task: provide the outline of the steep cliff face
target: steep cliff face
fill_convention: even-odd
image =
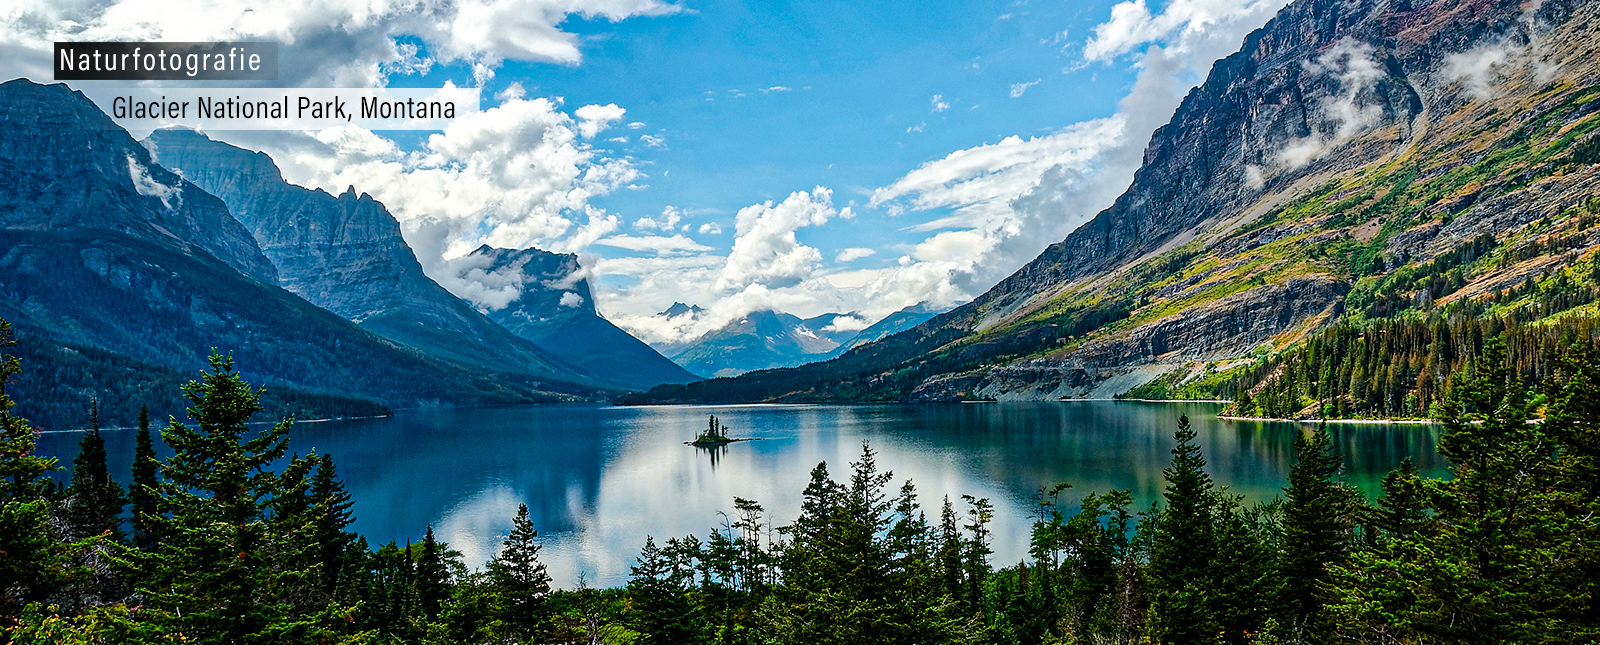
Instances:
[[[536,344],[562,360],[619,387],[631,389],[643,389],[666,383],[688,383],[698,377],[664,357],[654,349],[612,324],[598,313],[589,285],[576,255],[552,253],[535,248],[512,250],[482,246],[468,255],[465,261],[475,271],[502,276],[518,285],[518,296],[505,307],[486,311],[489,318],[512,333]]]
[[[0,168],[14,179],[0,200],[0,317],[14,323],[36,356],[82,356],[72,348],[87,348],[131,359],[118,364],[148,364],[190,376],[203,367],[212,349],[231,354],[242,373],[258,384],[376,400],[395,406],[504,404],[578,400],[599,394],[594,386],[471,370],[415,352],[359,327],[271,283],[275,273],[244,227],[232,219],[221,201],[155,164],[139,145],[76,92],[18,81],[0,87],[4,131],[0,135]],[[127,383],[94,382],[94,378],[139,378],[139,374],[101,372],[42,382],[39,375],[60,372],[62,365],[30,365],[28,391],[52,401],[87,403],[96,392],[137,391]],[[148,185],[138,189],[140,173],[128,169],[137,163]]]
[[[1241,51],[1222,60],[1153,136],[1131,186],[1113,205],[974,301],[913,329],[795,374],[762,374],[652,393],[641,400],[843,400],[889,389],[900,399],[1103,397],[1120,393],[1151,378],[1199,362],[1224,362],[1259,350],[1279,351],[1341,315],[1347,298],[1359,301],[1358,315],[1385,315],[1387,303],[1406,301],[1424,307],[1571,265],[1589,244],[1573,238],[1560,241],[1566,253],[1528,260],[1522,253],[1473,270],[1469,286],[1457,295],[1406,282],[1428,262],[1486,234],[1496,244],[1531,245],[1595,197],[1600,170],[1567,152],[1600,130],[1600,43],[1593,36],[1600,19],[1600,2],[1567,0],[1525,3],[1506,0],[1298,0],[1245,40]],[[1288,299],[1265,310],[1263,298]]]
[[[278,266],[280,283],[289,290],[372,331],[435,356],[488,369],[595,383],[625,389],[647,388],[661,383],[693,380],[687,373],[655,376],[661,370],[636,370],[628,363],[602,365],[593,360],[610,352],[609,346],[623,341],[612,339],[601,345],[572,345],[567,337],[534,336],[514,333],[449,292],[425,274],[413,251],[404,240],[398,223],[382,204],[352,188],[336,197],[321,190],[311,190],[285,182],[276,164],[265,154],[234,147],[185,128],[155,131],[145,143],[162,163],[222,198],[253,233],[266,254]],[[531,293],[518,311],[560,311],[560,304]],[[582,286],[582,311],[595,318],[587,285]]]
[[[276,280],[276,270],[247,231],[229,212],[221,201],[154,162],[149,153],[83,95],[61,84],[41,85],[21,78],[0,85],[0,174],[7,178],[6,189],[0,192],[0,226],[9,229],[44,231],[72,229],[103,229],[165,244],[176,244],[213,256],[241,272],[270,283]]]

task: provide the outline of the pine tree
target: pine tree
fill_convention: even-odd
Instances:
[[[21,373],[21,362],[12,355],[0,355],[0,553],[5,553],[0,558],[0,617],[16,617],[27,603],[42,601],[69,580],[68,564],[76,549],[53,540],[49,531],[49,502],[42,497],[46,473],[56,469],[56,459],[34,456],[35,433],[26,420],[11,413],[15,403],[8,394],[7,387],[13,376]],[[12,330],[8,322],[0,319],[0,350],[13,346]]]
[[[39,498],[48,480],[44,477],[46,473],[57,469],[56,459],[34,456],[35,438],[34,431],[26,420],[12,414],[11,409],[16,405],[7,392],[7,387],[11,379],[22,372],[20,360],[13,356],[4,355],[0,357],[0,501],[28,502]],[[16,345],[10,323],[0,319],[0,350]]]
[[[1380,485],[1382,493],[1377,501],[1376,508],[1370,511],[1368,523],[1375,534],[1373,539],[1411,539],[1417,535],[1427,521],[1427,490],[1423,479],[1419,477],[1412,459],[1407,455],[1396,468],[1385,476]]]
[[[121,514],[125,501],[121,487],[110,478],[104,439],[100,432],[98,400],[92,402],[89,418],[90,430],[80,441],[78,454],[74,461],[74,470],[66,502],[66,516],[69,532],[77,538],[105,535],[112,542],[121,542],[124,536],[121,527]]]
[[[982,609],[980,601],[983,596],[983,585],[990,570],[988,557],[994,553],[989,543],[989,533],[988,524],[993,520],[993,507],[987,498],[975,498],[969,495],[961,496],[969,506],[968,515],[969,523],[962,526],[969,535],[962,556],[963,577],[967,586],[965,593],[968,603],[967,610],[969,614],[976,614]]]
[[[445,565],[441,546],[436,540],[431,525],[427,529],[416,563],[416,591],[420,614],[430,622],[437,621],[441,610],[450,593],[450,575]]]
[[[1214,606],[1216,576],[1214,569],[1218,552],[1214,527],[1216,519],[1216,492],[1211,478],[1204,470],[1205,462],[1187,417],[1181,416],[1178,423],[1171,465],[1164,471],[1166,508],[1161,512],[1152,550],[1150,567],[1154,585],[1152,603],[1162,643],[1213,643],[1220,629]]]
[[[501,551],[488,565],[490,577],[500,598],[504,620],[516,629],[527,639],[537,639],[548,630],[545,607],[549,596],[551,579],[538,556],[541,545],[536,541],[537,533],[533,528],[526,504],[521,504],[513,522],[513,530],[503,542]]]
[[[1329,581],[1328,566],[1345,563],[1353,543],[1354,516],[1353,493],[1336,479],[1342,466],[1342,458],[1332,452],[1331,441],[1324,423],[1311,433],[1300,433],[1295,442],[1296,463],[1291,467],[1283,512],[1283,544],[1278,560],[1278,574],[1282,584],[1278,592],[1277,611],[1280,624],[1305,638],[1317,638],[1327,633],[1318,590]]]
[[[157,514],[150,516],[162,545],[155,553],[127,551],[128,566],[143,576],[141,589],[152,606],[168,618],[167,629],[201,642],[224,643],[268,642],[315,631],[329,616],[327,608],[314,616],[295,613],[292,602],[303,594],[309,571],[295,568],[308,527],[268,512],[283,505],[280,476],[269,467],[286,453],[292,421],[285,420],[248,437],[250,418],[259,410],[258,393],[240,378],[231,358],[212,353],[209,370],[183,388],[195,428],[173,421],[161,435],[174,454],[159,466],[162,477]]]
[[[940,591],[953,601],[964,605],[966,588],[963,583],[962,550],[962,541],[956,513],[949,497],[945,495],[942,506],[938,548],[935,554],[941,587]]]
[[[143,550],[153,550],[158,541],[149,518],[157,512],[157,492],[158,488],[156,455],[149,427],[148,408],[142,404],[139,411],[137,433],[132,468],[132,483],[128,492],[131,505],[134,545]]]
[[[310,498],[320,507],[314,518],[310,533],[315,552],[315,560],[319,568],[320,586],[325,594],[336,595],[350,584],[357,536],[346,529],[354,520],[352,512],[353,500],[338,477],[332,456],[324,453],[318,460],[309,491]]]
[[[698,626],[702,621],[688,598],[684,584],[686,577],[690,575],[669,553],[658,548],[652,538],[648,537],[635,566],[631,567],[627,593],[629,600],[627,620],[631,627],[643,634],[642,645],[690,645],[701,641]]]

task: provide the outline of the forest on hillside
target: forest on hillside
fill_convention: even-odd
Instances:
[[[154,432],[141,414],[133,472],[110,474],[100,432],[85,432],[68,486],[54,484],[55,460],[33,455],[34,431],[13,410],[8,384],[27,379],[26,366],[8,353],[0,367],[0,617],[10,643],[558,643],[659,644],[810,643],[1587,643],[1600,637],[1600,354],[1577,345],[1554,357],[1544,377],[1530,381],[1508,357],[1504,330],[1452,377],[1433,409],[1445,429],[1437,449],[1451,464],[1450,479],[1421,478],[1407,460],[1383,480],[1381,497],[1369,501],[1341,480],[1342,464],[1325,427],[1302,432],[1281,498],[1247,506],[1211,475],[1187,418],[1175,419],[1172,456],[1161,500],[1134,500],[1128,490],[1074,492],[1066,482],[1042,492],[1025,562],[991,562],[991,503],[971,496],[924,506],[913,485],[879,468],[870,445],[848,466],[816,465],[794,522],[775,527],[759,501],[735,498],[729,519],[706,534],[645,541],[624,587],[555,589],[540,559],[540,542],[523,506],[493,559],[469,563],[423,526],[417,543],[374,545],[350,531],[352,505],[331,455],[290,456],[289,422],[247,426],[261,410],[258,391],[240,377],[228,357],[212,355],[209,370],[182,388],[190,417]],[[156,459],[156,440],[171,448],[171,458]]]

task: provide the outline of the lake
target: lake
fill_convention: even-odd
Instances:
[[[844,480],[866,441],[878,454],[879,467],[895,473],[894,490],[908,476],[914,482],[925,510],[935,522],[946,494],[963,510],[960,495],[987,497],[995,504],[994,547],[996,565],[1024,558],[1038,490],[1064,481],[1072,484],[1063,501],[1114,488],[1131,489],[1139,511],[1160,495],[1177,417],[1190,416],[1214,478],[1249,501],[1267,501],[1282,493],[1299,424],[1218,420],[1218,403],[1067,402],[851,406],[770,405],[637,407],[563,406],[407,411],[392,418],[297,424],[290,451],[331,453],[355,502],[355,529],[373,545],[420,540],[427,525],[464,555],[469,566],[482,566],[507,534],[519,503],[525,503],[545,545],[541,555],[559,586],[575,587],[581,573],[590,586],[623,585],[643,539],[705,534],[722,523],[736,496],[760,501],[778,526],[794,520],[811,468],[825,460],[835,480]],[[1443,476],[1446,464],[1434,451],[1439,426],[1410,424],[1331,424],[1335,449],[1346,458],[1346,479],[1372,497],[1383,475],[1410,455],[1424,474]],[[683,445],[705,427],[711,413],[730,427],[730,436],[757,438],[712,451]],[[133,446],[133,430],[105,431],[113,476],[126,485]],[[39,454],[59,457],[69,468],[81,433],[49,433],[40,436]]]

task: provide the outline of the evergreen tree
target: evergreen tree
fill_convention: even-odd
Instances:
[[[420,614],[431,622],[437,620],[443,605],[449,596],[450,575],[445,565],[441,546],[436,540],[431,525],[427,529],[416,564],[416,591]]]
[[[57,469],[56,459],[34,456],[35,438],[34,431],[25,419],[15,416],[10,410],[16,405],[7,392],[9,381],[22,372],[20,360],[8,354],[0,356],[0,501],[14,501],[24,503],[40,498],[48,480],[44,477],[46,473]],[[0,319],[0,350],[14,346],[12,327],[8,322]]]
[[[353,500],[338,477],[332,456],[324,453],[319,459],[311,480],[309,495],[320,508],[320,512],[315,515],[311,529],[311,540],[315,550],[315,561],[319,568],[321,588],[325,594],[335,595],[350,585],[357,536],[346,530],[353,521]]]
[[[636,565],[630,568],[630,578],[627,590],[629,601],[628,623],[631,627],[643,634],[642,645],[690,645],[701,641],[701,634],[697,626],[701,621],[687,595],[684,582],[693,575],[671,553],[658,548],[652,538],[648,537]]]
[[[132,483],[127,493],[131,505],[134,545],[143,550],[152,550],[158,541],[149,518],[157,513],[157,493],[158,489],[157,470],[158,464],[149,427],[148,408],[142,404],[139,412],[132,471]]]
[[[70,534],[78,538],[104,535],[112,542],[121,542],[124,536],[121,527],[121,508],[126,504],[122,489],[109,475],[104,439],[100,432],[98,400],[91,403],[90,429],[79,442],[79,452],[74,461],[74,469],[65,505],[65,516]]]
[[[1277,611],[1280,624],[1302,639],[1315,639],[1328,634],[1318,590],[1329,582],[1328,566],[1344,563],[1353,544],[1354,516],[1353,492],[1339,482],[1337,477],[1342,467],[1342,458],[1332,452],[1331,441],[1324,422],[1315,431],[1299,433],[1294,446],[1296,462],[1290,469],[1283,521],[1283,544],[1278,559],[1278,574],[1281,584],[1278,594]]]
[[[1421,532],[1428,519],[1427,508],[1427,491],[1425,482],[1419,475],[1411,458],[1407,455],[1397,467],[1385,476],[1380,485],[1382,491],[1375,508],[1370,511],[1368,522],[1373,540],[1392,539],[1411,539]]]
[[[279,517],[268,511],[283,506],[280,476],[269,467],[286,453],[291,421],[285,420],[246,438],[250,418],[259,410],[258,393],[240,378],[231,358],[212,353],[209,370],[183,388],[195,428],[173,421],[161,435],[175,453],[159,466],[162,477],[157,514],[150,517],[162,542],[157,552],[127,551],[127,565],[142,576],[141,592],[167,617],[169,631],[203,643],[263,643],[310,638],[322,632],[336,607],[326,607],[313,616],[294,611],[293,603],[305,590],[308,570],[294,568],[308,527],[297,523],[304,517]]]
[[[503,542],[501,551],[489,564],[489,573],[500,599],[504,620],[527,639],[537,639],[548,630],[546,608],[550,592],[551,579],[538,557],[540,546],[536,540],[538,534],[533,528],[526,504],[521,504],[513,522],[513,530]]]
[[[1203,643],[1215,641],[1220,628],[1215,610],[1217,547],[1214,526],[1217,510],[1217,495],[1211,478],[1204,470],[1205,462],[1187,417],[1181,416],[1178,423],[1171,465],[1164,470],[1166,507],[1162,510],[1155,533],[1150,565],[1153,585],[1152,607],[1156,617],[1160,641],[1167,643]]]
[[[34,456],[35,434],[26,420],[11,413],[15,403],[8,394],[7,387],[13,377],[21,373],[21,364],[17,357],[0,354],[0,554],[0,614],[0,619],[18,616],[27,603],[41,601],[64,585],[69,579],[68,563],[78,549],[55,540],[49,532],[49,503],[43,496],[46,473],[56,469],[56,459]],[[0,351],[13,346],[12,329],[8,322],[0,319]]]
[[[969,535],[962,556],[963,577],[967,587],[965,595],[969,600],[967,611],[974,614],[982,609],[980,602],[983,597],[983,585],[990,570],[988,557],[994,553],[989,543],[989,533],[988,524],[993,520],[993,510],[992,505],[987,498],[979,499],[969,495],[963,495],[963,500],[969,505],[968,516],[969,523],[962,526]]]

